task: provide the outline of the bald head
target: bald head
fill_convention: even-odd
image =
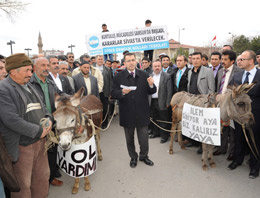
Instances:
[[[34,64],[35,68],[35,72],[38,78],[44,82],[45,82],[46,77],[49,75],[49,62],[46,58],[42,57],[36,59]]]

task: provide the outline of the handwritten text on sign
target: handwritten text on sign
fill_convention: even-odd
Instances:
[[[96,157],[96,147],[94,135],[91,139],[86,142],[82,144],[76,144],[78,145],[72,144],[72,145],[71,149],[67,151],[64,151],[58,147],[57,162],[58,166],[67,174],[73,177],[79,178],[83,177],[88,176],[95,172],[97,168]]]
[[[115,32],[107,32],[89,35],[86,36],[87,43],[86,41],[88,51],[90,55],[104,54],[108,54],[121,53],[127,50],[131,52],[147,50],[155,49],[168,48],[169,46],[167,26],[157,26],[157,27],[153,27],[138,29],[127,30],[123,30]]]
[[[182,117],[182,134],[194,140],[208,144],[219,146],[220,144],[220,109],[218,108],[204,108],[195,106],[185,103],[183,108]]]

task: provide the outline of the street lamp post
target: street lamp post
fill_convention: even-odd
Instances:
[[[26,50],[29,57],[29,51],[33,49],[27,48],[23,49]]]
[[[15,44],[15,42],[11,40],[9,41],[11,42],[7,42],[7,45],[10,45],[11,50],[11,54],[13,54],[12,45],[13,44]]]
[[[234,43],[233,38],[234,40],[234,35],[230,32],[227,34],[231,34],[231,44],[233,47],[233,41]]]
[[[185,28],[179,28],[179,31],[178,40],[181,45],[180,40],[180,34],[181,30],[185,30]]]
[[[72,45],[68,46],[68,48],[71,48],[71,54],[73,51],[73,47],[75,47],[75,45],[70,44]]]

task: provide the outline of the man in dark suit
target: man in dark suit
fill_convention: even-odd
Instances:
[[[177,68],[174,69],[173,78],[173,84],[176,88],[176,92],[185,91],[187,91],[188,78],[188,74],[189,68],[187,66],[188,61],[186,57],[183,55],[178,55],[176,58],[175,63],[176,61]]]
[[[156,93],[152,94],[151,105],[150,109],[151,111],[151,116],[154,121],[160,126],[165,129],[166,129],[170,130],[171,126],[170,124],[160,122],[156,122],[156,120],[170,121],[169,112],[170,103],[172,96],[172,80],[170,75],[162,71],[161,61],[159,59],[155,61],[154,61],[152,66],[153,68],[153,75],[154,83],[157,88],[157,89]],[[161,136],[161,143],[165,143],[168,140],[169,136],[169,132],[164,131],[153,124],[152,127],[152,133],[149,138],[153,138]]]
[[[239,85],[245,83],[251,84],[253,82],[257,82],[256,84],[248,93],[252,101],[251,105],[252,107],[252,112],[254,116],[255,123],[252,127],[253,133],[258,151],[260,151],[260,135],[259,131],[260,125],[260,70],[255,67],[256,53],[250,50],[245,50],[241,55],[241,68],[245,70],[241,72],[235,73],[233,78],[230,84],[235,84]],[[228,167],[229,170],[233,170],[243,163],[245,152],[246,144],[247,144],[243,133],[242,128],[239,124],[235,122],[235,157],[232,163]],[[259,176],[259,162],[250,150],[250,164],[249,162],[250,170],[249,177],[253,179]],[[253,146],[250,136],[249,137],[249,141]],[[259,155],[258,158],[259,161]]]
[[[211,62],[214,75],[215,81],[215,93],[217,90],[217,86],[218,78],[218,74],[217,76],[218,71],[222,68],[221,61],[221,53],[216,51],[214,52],[212,52],[210,58],[211,58]]]
[[[80,63],[80,68],[81,72],[79,74],[75,75],[72,77],[74,81],[75,91],[76,93],[80,88],[84,87],[84,96],[89,95],[91,94],[97,96],[95,97],[99,97],[99,93],[98,88],[97,78],[93,76],[89,73],[90,69],[90,63],[88,62],[84,62]]]
[[[103,117],[104,121],[102,124],[102,128],[106,128],[108,123],[108,115],[107,110],[108,112],[109,99],[112,87],[112,73],[110,69],[104,65],[104,60],[102,55],[97,55],[96,58],[96,68],[100,70],[103,76],[103,80],[104,84],[102,92],[100,92],[100,99],[103,104]]]
[[[177,66],[170,66],[170,57],[167,55],[164,56],[163,55],[161,59],[162,63],[162,67],[163,65],[162,71],[165,72],[169,73],[171,75],[173,74],[174,70],[176,67]]]
[[[73,90],[67,77],[62,75],[59,75],[59,64],[58,60],[56,56],[48,56],[47,58],[49,61],[49,65],[50,65],[48,78],[54,81],[58,88],[62,91],[69,95],[73,95],[74,94],[74,90]]]
[[[235,73],[240,72],[243,70],[241,69],[235,65],[234,64],[236,59],[236,55],[235,51],[227,50],[222,53],[222,64],[223,68],[220,69],[217,74],[217,80],[218,78],[216,91],[220,94],[224,94],[226,92],[228,84],[230,83]],[[224,126],[223,129],[223,133],[221,136],[221,146],[212,154],[215,155],[226,154],[228,147],[228,138],[230,143],[228,152],[229,154],[227,159],[229,160],[233,160],[234,146],[234,130],[232,127],[228,126]]]
[[[135,54],[131,53],[127,53],[124,57],[126,69],[120,72],[114,77],[113,81],[113,85],[111,94],[112,98],[119,100],[120,121],[120,125],[124,127],[125,134],[128,152],[131,159],[130,163],[130,167],[134,168],[137,164],[138,153],[135,150],[134,137],[134,133],[135,127],[137,130],[137,134],[140,146],[139,160],[144,162],[146,164],[151,166],[154,164],[148,157],[148,152],[149,148],[148,141],[148,126],[150,121],[149,119],[150,115],[149,106],[148,95],[156,92],[156,87],[153,83],[154,81],[152,77],[150,77],[144,72],[135,68],[137,64]]]

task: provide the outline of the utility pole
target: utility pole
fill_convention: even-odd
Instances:
[[[23,49],[26,50],[29,57],[29,51],[33,49],[27,48]]]
[[[181,45],[180,40],[180,34],[181,30],[185,30],[185,28],[179,28],[179,31],[178,40]]]
[[[11,42],[7,42],[7,45],[10,45],[11,51],[11,56],[13,54],[12,45],[16,43],[15,42],[11,40],[9,41]]]
[[[75,45],[70,44],[72,45],[68,46],[68,48],[71,48],[71,53],[73,53],[73,47],[75,47]]]

